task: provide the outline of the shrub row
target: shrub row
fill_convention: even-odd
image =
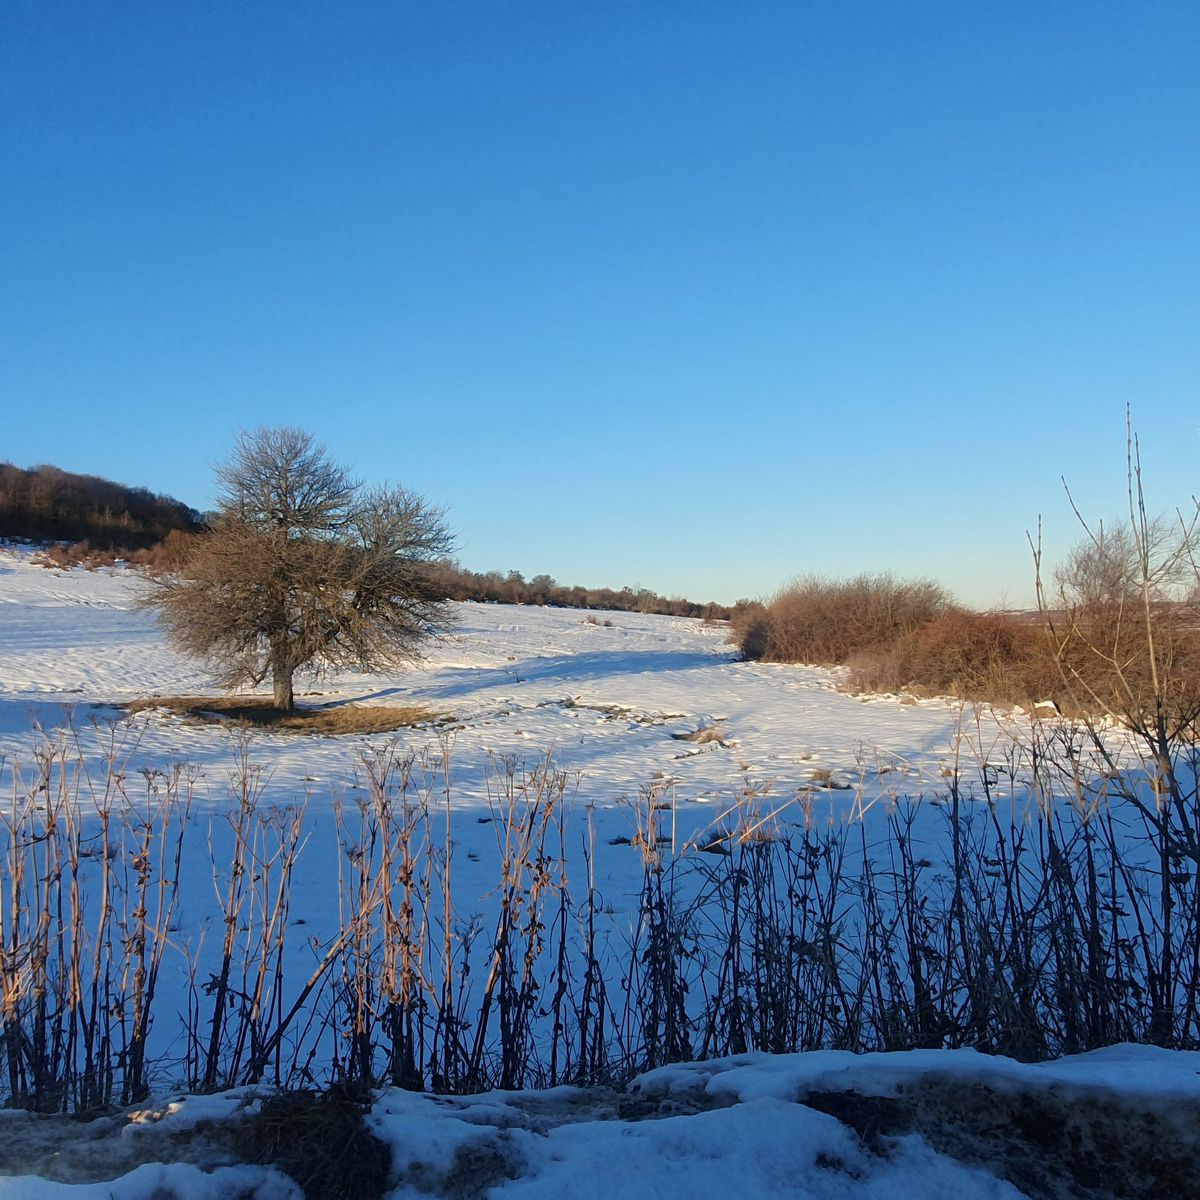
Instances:
[[[125,547],[96,547],[87,539],[72,543],[53,543],[40,549],[33,560],[46,568],[65,569],[81,566],[89,571],[123,562],[151,571],[169,571],[179,568],[188,557],[195,535],[172,529],[162,541],[149,546],[136,549]]]
[[[524,604],[631,612],[702,618],[708,621],[729,619],[733,612],[731,608],[711,602],[703,603],[676,596],[665,597],[645,587],[597,588],[560,584],[549,575],[541,574],[526,579],[520,571],[473,572],[454,562],[446,560],[430,565],[429,571],[446,596],[452,600]]]
[[[1200,714],[1200,604],[1194,596],[1143,603],[1135,593],[1082,600],[1060,589],[1055,608],[1033,613],[977,612],[955,605],[940,586],[928,580],[903,581],[889,575],[863,575],[846,581],[805,576],[786,586],[766,603],[742,605],[733,613],[731,637],[749,660],[847,666],[850,690],[954,696],[969,700],[1027,705],[1052,698],[1064,713],[1080,715],[1112,714],[1127,720],[1155,719],[1160,710],[1167,720],[1187,726]]]

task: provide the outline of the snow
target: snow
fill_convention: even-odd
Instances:
[[[1178,1101],[1200,1104],[1200,1052],[1167,1050],[1153,1046],[1117,1045],[1048,1062],[1022,1063],[1004,1057],[984,1055],[970,1049],[857,1054],[829,1050],[787,1055],[754,1054],[707,1062],[672,1065],[643,1074],[629,1085],[632,1093],[683,1100],[701,1097],[723,1103],[754,1101],[767,1098],[801,1102],[809,1093],[853,1091],[865,1096],[894,1097],[917,1078],[942,1083],[984,1085],[994,1090],[1047,1092],[1063,1096],[1121,1097],[1168,1110]]]
[[[595,625],[579,610],[456,605],[456,627],[419,668],[392,675],[340,674],[313,685],[300,701],[423,705],[448,714],[449,724],[401,731],[389,742],[436,759],[448,749],[461,888],[484,911],[495,879],[495,831],[485,820],[498,762],[510,754],[531,765],[547,755],[570,776],[575,814],[590,810],[598,833],[598,882],[618,917],[638,887],[638,852],[609,842],[632,831],[625,800],[652,784],[668,796],[680,854],[747,791],[797,822],[869,821],[898,797],[937,794],[957,762],[1007,771],[1014,811],[1030,802],[1016,771],[1030,718],[941,701],[860,700],[839,691],[836,671],[738,662],[721,629],[683,618],[614,613]],[[830,1051],[781,1056],[757,1055],[663,1068],[637,1079],[629,1092],[650,1111],[628,1118],[610,1092],[568,1090],[447,1099],[389,1090],[373,1106],[369,1123],[392,1148],[399,1198],[432,1194],[467,1162],[488,1195],[523,1197],[655,1196],[1012,1197],[1022,1194],[984,1170],[939,1153],[915,1134],[895,1139],[886,1157],[869,1152],[847,1125],[802,1103],[811,1093],[850,1090],[865,1096],[893,1097],[918,1080],[1130,1098],[1154,1107],[1200,1103],[1200,1054],[1121,1046],[1035,1066],[958,1050],[861,1055]],[[65,572],[36,566],[27,551],[0,551],[0,759],[10,774],[28,769],[37,727],[71,730],[82,759],[96,770],[115,745],[132,766],[187,761],[198,771],[193,823],[224,812],[240,742],[230,731],[153,711],[111,725],[122,702],[151,695],[218,691],[203,668],[169,650],[151,618],[137,608],[138,577],[121,569]],[[380,739],[254,734],[250,754],[264,769],[265,800],[308,803],[309,842],[302,856],[295,904],[317,942],[338,919],[333,805],[357,786],[363,749]],[[253,1195],[269,1200],[300,1194],[288,1180],[263,1168],[177,1162],[143,1164],[112,1182],[60,1184],[28,1176],[0,1179],[0,1199]],[[256,1093],[243,1089],[205,1098],[164,1092],[129,1118],[120,1135],[127,1141],[157,1130],[178,1134],[254,1110]],[[174,944],[188,955],[203,943],[214,915],[190,902],[180,908]],[[199,857],[184,864],[211,900],[207,838],[191,838]],[[161,991],[183,987],[179,964],[165,968]],[[0,1130],[24,1130],[31,1118],[1,1113]],[[300,940],[292,966],[311,965],[311,950]]]
[[[990,744],[972,754],[1002,754],[1021,740],[1022,717],[971,714],[949,701],[860,700],[838,690],[835,671],[739,662],[723,627],[663,616],[611,613],[597,624],[580,610],[461,603],[452,633],[430,646],[426,663],[394,675],[339,674],[311,685],[300,702],[420,705],[447,714],[448,723],[408,729],[383,739],[253,733],[249,757],[262,768],[263,805],[305,805],[307,838],[293,890],[293,912],[303,915],[287,949],[289,979],[304,980],[314,964],[314,951],[339,929],[335,805],[359,794],[365,749],[387,743],[424,757],[427,783],[438,795],[442,752],[448,753],[455,853],[454,888],[458,913],[492,924],[500,848],[490,806],[509,759],[530,768],[550,757],[566,776],[570,809],[568,882],[581,880],[588,819],[596,832],[595,878],[615,944],[626,938],[642,875],[631,801],[653,786],[670,810],[662,826],[681,856],[728,823],[730,807],[749,796],[764,819],[828,825],[879,811],[897,796],[937,792],[965,737]],[[0,787],[30,776],[35,724],[69,738],[69,750],[102,780],[107,759],[124,764],[125,775],[185,761],[195,784],[172,947],[158,985],[165,1011],[185,1011],[188,960],[197,962],[200,980],[218,947],[210,840],[220,861],[242,736],[218,724],[194,723],[158,709],[120,720],[122,702],[157,694],[218,693],[205,669],[171,651],[150,615],[137,607],[141,576],[121,568],[61,571],[36,565],[26,550],[0,554]]]
[[[728,1196],[834,1198],[1020,1197],[1026,1194],[978,1163],[964,1162],[936,1149],[917,1133],[887,1137],[871,1146],[840,1121],[803,1103],[813,1093],[892,1098],[936,1084],[964,1096],[980,1088],[1060,1104],[1065,1112],[1082,1099],[1112,1103],[1119,1123],[1150,1113],[1182,1116],[1181,1127],[1194,1139],[1194,1118],[1200,1104],[1200,1054],[1139,1046],[1115,1046],[1047,1063],[1027,1064],[967,1051],[915,1051],[858,1055],[825,1051],[780,1056],[756,1055],[660,1068],[635,1080],[627,1094],[645,1104],[639,1115],[622,1115],[617,1098],[600,1090],[569,1089],[448,1098],[389,1091],[375,1104],[370,1121],[375,1132],[392,1146],[396,1173],[409,1181],[392,1194],[406,1200],[447,1188],[473,1166],[479,1178],[495,1177],[487,1196],[581,1200],[614,1196],[725,1200]]]
[[[270,1089],[242,1087],[207,1095],[179,1095],[160,1099],[154,1106],[129,1111],[129,1123],[123,1130],[123,1135],[135,1137],[152,1129],[158,1134],[166,1133],[173,1134],[193,1129],[200,1125],[228,1121],[248,1112],[257,1111],[263,1094]]]
[[[831,1116],[794,1104],[764,1098],[730,1108],[642,1121],[600,1120],[565,1123],[545,1131],[517,1129],[491,1133],[501,1155],[521,1173],[494,1185],[487,1194],[499,1200],[604,1200],[616,1196],[637,1200],[726,1200],[730,1196],[881,1200],[906,1198],[1019,1198],[1022,1193],[978,1168],[968,1167],[933,1151],[919,1138],[898,1138],[886,1161],[869,1153],[850,1130]],[[393,1200],[413,1200],[424,1193],[413,1186],[393,1191]],[[403,1141],[408,1131],[397,1125],[395,1137]]]
[[[114,1180],[88,1183],[63,1183],[27,1176],[0,1178],[0,1196],[5,1200],[115,1200],[167,1200],[176,1196],[188,1200],[230,1200],[236,1196],[247,1200],[303,1200],[303,1192],[295,1183],[279,1172],[260,1167],[242,1165],[217,1168],[207,1171],[188,1163],[146,1163]]]
[[[671,782],[682,802],[706,810],[730,799],[747,778],[789,798],[828,771],[842,789],[820,788],[819,814],[829,820],[888,795],[934,790],[961,731],[961,708],[944,700],[902,704],[895,698],[867,703],[837,690],[837,674],[826,670],[738,662],[722,626],[707,627],[697,620],[625,613],[603,614],[613,625],[591,624],[580,610],[469,604],[456,605],[456,627],[419,668],[395,675],[342,674],[312,685],[301,701],[419,704],[451,715],[457,802],[484,804],[483,769],[492,755],[516,754],[528,760],[552,750],[557,767],[579,774],[579,800],[606,806],[654,780]],[[31,720],[59,726],[70,704],[76,724],[114,713],[113,704],[159,694],[218,692],[205,669],[168,648],[150,616],[136,609],[137,575],[118,569],[58,571],[34,565],[28,553],[0,553],[0,750],[12,756],[27,753]],[[357,739],[260,735],[254,753],[269,762],[274,794],[294,794],[315,783],[328,794],[353,782]],[[143,759],[181,758],[218,769],[231,759],[228,732],[152,712],[131,723]],[[1020,717],[993,720],[986,736],[1011,740],[1023,726]],[[437,734],[428,728],[406,732],[399,739],[407,749],[437,745]],[[691,742],[675,738],[712,725],[721,741]],[[222,776],[216,770],[208,798],[223,800]]]
[[[387,739],[255,733],[249,753],[262,770],[264,804],[307,804],[308,839],[295,894],[311,938],[326,937],[337,918],[334,805],[360,787],[364,749],[384,742],[426,756],[435,780],[443,748],[449,752],[456,846],[455,884],[465,913],[488,913],[498,852],[488,805],[508,757],[530,767],[551,755],[555,768],[566,773],[579,833],[570,840],[573,859],[583,846],[583,811],[590,808],[597,841],[597,885],[617,915],[628,908],[639,887],[640,858],[627,843],[635,829],[628,801],[651,785],[663,791],[676,851],[708,839],[740,796],[753,795],[767,814],[785,807],[790,819],[825,823],[846,820],[896,795],[936,790],[962,729],[962,709],[945,701],[865,703],[837,690],[837,675],[829,671],[738,662],[722,627],[707,627],[697,620],[612,612],[596,625],[580,610],[465,604],[456,606],[456,626],[419,668],[393,675],[340,674],[312,685],[300,702],[419,705],[448,714],[450,724],[405,730]],[[35,565],[28,552],[0,553],[0,753],[11,773],[30,770],[34,723],[50,730],[71,726],[75,752],[100,776],[108,757],[127,763],[127,772],[185,761],[194,771],[193,823],[227,812],[240,741],[227,727],[190,722],[157,709],[115,722],[124,701],[155,695],[218,692],[205,669],[171,651],[150,616],[136,607],[140,577],[122,569],[59,571]],[[201,944],[212,917],[183,896],[179,942],[188,954]],[[204,880],[205,901],[212,899],[206,834],[191,837],[185,874]],[[1010,742],[1020,734],[1020,719],[990,719],[989,736]],[[298,971],[312,964],[302,942],[293,963]],[[719,740],[691,741],[686,736],[710,727]]]
[[[932,1084],[967,1098],[982,1088],[1067,1112],[1080,1100],[1109,1101],[1116,1126],[1145,1131],[1146,1114],[1179,1115],[1181,1135],[1194,1141],[1195,1115],[1200,1109],[1200,1054],[1134,1046],[1116,1046],[1047,1063],[1025,1064],[966,1051],[925,1051],[858,1055],[823,1051],[783,1056],[747,1055],[701,1064],[680,1064],[644,1074],[624,1094],[603,1088],[569,1088],[448,1097],[389,1089],[379,1093],[366,1118],[368,1127],[391,1151],[394,1186],[389,1200],[436,1196],[477,1196],[500,1200],[596,1200],[616,1196],[638,1200],[726,1200],[730,1195],[837,1200],[1019,1199],[1027,1194],[1002,1177],[1014,1151],[999,1138],[994,1161],[957,1157],[913,1131],[862,1138],[845,1122],[804,1102],[811,1096],[888,1097],[913,1095]],[[184,1197],[190,1200],[242,1194],[266,1200],[300,1195],[274,1170],[221,1163],[201,1146],[193,1163],[145,1163],[104,1183],[56,1183],[30,1176],[0,1179],[2,1200]],[[145,1110],[129,1112],[117,1143],[152,1132],[177,1136],[192,1124],[231,1122],[256,1108],[251,1088],[169,1101],[160,1120],[147,1125]],[[92,1170],[103,1173],[106,1147],[98,1140],[91,1158]]]

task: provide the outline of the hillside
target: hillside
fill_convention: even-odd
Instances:
[[[0,463],[0,537],[34,540],[88,541],[94,548],[131,550],[149,547],[162,541],[171,531],[196,532],[201,526],[200,513],[172,497],[155,494],[144,488],[131,487],[96,476],[73,473],[48,464],[22,469],[10,463]]]

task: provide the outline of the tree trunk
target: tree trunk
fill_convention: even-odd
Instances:
[[[272,651],[273,702],[275,707],[281,711],[290,713],[295,710],[293,688],[293,668],[288,660],[286,648],[282,646],[275,646]]]

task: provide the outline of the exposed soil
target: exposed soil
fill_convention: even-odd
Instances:
[[[315,734],[327,736],[382,733],[410,727],[445,722],[446,714],[417,706],[391,706],[344,703],[310,707],[300,706],[290,713],[275,708],[270,698],[251,695],[225,696],[159,696],[136,700],[124,705],[125,710],[132,713],[155,709],[165,709],[197,721],[232,723],[264,728],[276,732]]]

